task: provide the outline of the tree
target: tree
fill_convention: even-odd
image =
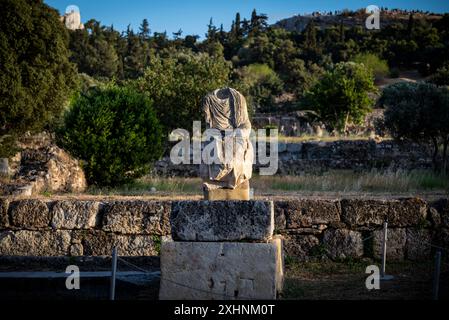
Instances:
[[[84,30],[80,30],[70,31],[70,48],[73,53],[70,59],[77,64],[79,71],[95,77],[105,77],[109,78],[115,76],[117,73],[119,65],[119,58],[114,45],[119,36],[117,33],[110,28],[101,27],[100,22],[92,19],[87,22]]]
[[[141,24],[139,28],[139,36],[140,36],[142,40],[148,40],[150,36],[150,32],[149,23],[147,19],[144,19]]]
[[[249,28],[249,35],[256,35],[265,30],[268,26],[268,21],[267,23],[268,18],[266,14],[262,14],[258,15],[256,11],[256,9],[255,8],[252,12]]]
[[[94,88],[76,98],[65,115],[63,127],[57,132],[58,143],[76,157],[83,160],[83,168],[89,183],[104,186],[112,186],[128,182],[148,172],[152,163],[162,155],[162,146],[163,134],[159,122],[153,109],[151,100],[144,96],[128,88],[111,86]]]
[[[432,156],[434,168],[438,169],[439,165],[438,160],[440,156],[440,146],[443,146],[442,157],[442,164],[441,168],[443,172],[447,172],[447,155],[449,140],[449,90],[446,88],[427,83],[398,83],[389,86],[384,90],[380,102],[385,108],[385,125],[396,139],[410,140],[433,145],[433,156]]]
[[[276,73],[266,64],[253,64],[237,70],[238,78],[236,82],[236,86],[243,94],[247,96],[248,101],[252,110],[263,111],[270,111],[273,107],[275,103],[275,98],[281,94],[283,90],[283,82]]]
[[[326,72],[320,81],[307,93],[305,98],[306,104],[317,112],[322,121],[326,123],[328,127],[346,133],[348,123],[361,123],[366,115],[370,111],[374,101],[370,98],[369,93],[376,91],[372,74],[363,65],[352,62],[343,62],[335,65],[334,68]]]
[[[14,145],[17,137],[28,131],[34,132],[47,128],[51,128],[51,124],[59,117],[72,91],[76,85],[76,70],[73,64],[69,62],[68,39],[68,34],[64,26],[60,21],[58,12],[40,1],[10,0],[1,0],[0,5],[0,147],[0,157],[10,157],[15,151]]]
[[[178,51],[174,52],[168,52],[164,56],[159,55],[152,59],[143,76],[138,79],[133,84],[139,91],[144,93],[151,97],[154,102],[154,106],[159,118],[165,129],[169,134],[173,129],[182,128],[189,130],[192,126],[193,120],[202,120],[201,109],[201,102],[203,98],[208,92],[227,85],[229,80],[230,64],[224,60],[223,56],[211,56],[206,53],[201,53],[195,54],[187,50],[183,52]]]
[[[383,60],[380,59],[377,55],[370,53],[362,53],[364,54],[359,54],[355,56],[352,60],[357,63],[361,63],[373,73],[376,79],[377,80],[381,79],[389,75],[389,69],[387,61]]]

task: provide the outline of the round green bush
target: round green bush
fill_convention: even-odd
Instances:
[[[82,160],[87,179],[90,184],[102,186],[112,186],[126,183],[147,173],[154,161],[160,158],[163,149],[162,144],[163,135],[161,127],[153,109],[151,100],[131,89],[110,86],[105,88],[94,88],[75,98],[65,115],[64,122],[57,135],[59,144],[74,156]]]

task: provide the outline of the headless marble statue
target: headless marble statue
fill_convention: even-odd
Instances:
[[[218,159],[212,164],[201,164],[200,173],[204,182],[203,187],[206,200],[249,200],[249,181],[252,176],[252,166],[254,157],[252,144],[250,140],[251,126],[248,115],[246,100],[243,95],[234,89],[230,88],[218,89],[206,96],[203,101],[203,109],[208,129],[213,129],[220,133],[220,139],[214,139],[208,142],[208,146],[216,150],[215,159]]]

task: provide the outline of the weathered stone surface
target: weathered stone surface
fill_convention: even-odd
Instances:
[[[182,201],[173,203],[171,215],[172,235],[173,239],[183,241],[226,241],[249,240],[256,240],[263,241],[268,239],[273,235],[274,227],[274,216],[273,203],[261,201],[219,201],[215,202],[201,201]]]
[[[286,218],[286,229],[292,229],[306,227],[310,227],[319,224],[327,224],[340,221],[340,206],[338,201],[318,200],[294,200],[290,201],[277,201],[275,207],[276,216],[284,215]]]
[[[397,228],[395,229],[388,229],[387,236],[387,260],[403,260],[405,256],[406,236],[406,228]],[[380,259],[382,256],[383,237],[384,239],[383,229],[374,231],[373,246],[373,251],[374,257]]]
[[[432,207],[433,208],[429,208],[429,219],[433,226],[436,227],[440,226],[442,221],[441,220],[441,216],[439,212],[434,208]]]
[[[0,199],[0,230],[4,229],[8,227],[9,227],[8,209],[9,205],[9,200],[7,199]]]
[[[12,225],[15,227],[33,230],[49,227],[51,219],[49,211],[47,205],[43,201],[37,200],[21,200],[17,201],[13,201],[10,205],[9,211],[10,213]]]
[[[83,250],[83,246],[81,244],[77,243],[71,245],[69,251],[70,256],[75,257],[83,256],[84,251]]]
[[[363,243],[361,233],[343,229],[329,229],[324,232],[323,243],[325,247],[330,258],[334,259],[357,258],[363,256]]]
[[[68,254],[71,236],[69,231],[28,231],[22,230],[17,232],[7,231],[0,233],[0,255],[15,256],[64,256]]]
[[[290,257],[293,257],[302,261],[306,261],[309,257],[313,256],[313,250],[319,246],[320,242],[316,236],[312,235],[285,235],[284,246],[285,254]]]
[[[43,133],[34,136],[30,136],[22,139],[20,146],[22,150],[19,158],[20,160],[13,178],[16,182],[30,185],[32,194],[38,194],[44,191],[59,192],[82,192],[86,189],[87,185],[84,173],[77,160],[72,157],[66,152],[54,144],[51,137],[47,134]]]
[[[345,199],[341,201],[342,211],[342,220],[350,226],[352,227],[369,226],[380,226],[387,218],[390,227],[403,227],[417,225],[421,223],[426,218],[427,210],[427,205],[425,201],[415,198],[410,199],[394,200],[375,200]]]
[[[103,227],[101,228],[105,231],[126,234],[144,234],[165,235],[170,234],[170,222],[169,220],[171,208],[171,202],[166,202],[144,201],[137,200],[135,201],[118,201],[105,204],[104,209]]]
[[[148,235],[118,235],[95,230],[88,231],[74,232],[74,238],[82,243],[83,247],[83,254],[86,256],[110,256],[112,252],[113,247],[117,245],[118,254],[122,256],[153,256],[158,255],[157,248],[156,237]]]
[[[445,228],[441,228],[434,233],[433,241],[436,245],[444,248],[448,248],[449,246],[449,229]]]
[[[247,300],[252,299],[267,300],[276,299],[276,293],[282,289],[283,273],[282,244],[281,239],[274,239],[267,243],[244,243],[180,242],[166,241],[162,242],[161,259],[161,275],[160,300]]]
[[[441,199],[432,204],[432,208],[431,209],[433,208],[437,210],[440,216],[441,222],[444,227],[449,228],[449,199]]]
[[[406,255],[407,259],[412,260],[422,260],[429,259],[431,255],[431,249],[432,237],[430,232],[428,229],[424,229],[408,228],[406,235],[407,242],[406,243]]]
[[[99,207],[99,203],[94,201],[56,201],[53,205],[51,211],[52,220],[51,224],[54,229],[88,229],[93,228],[97,225],[97,220]]]
[[[345,141],[322,142],[305,142],[301,144],[291,143],[279,143],[279,169],[277,174],[284,175],[295,175],[307,172],[315,172],[318,168],[325,171],[336,169],[347,169],[351,170],[355,168],[362,169],[383,168],[381,169],[389,168],[393,170],[402,169],[415,169],[432,168],[432,163],[431,154],[426,146],[413,143],[390,141],[375,142],[374,140]],[[192,165],[176,165],[170,162],[169,153],[160,160],[156,162],[154,167],[153,174],[170,177],[176,176],[185,177],[199,177],[199,167]],[[266,167],[257,162],[253,170],[257,170],[261,167]]]

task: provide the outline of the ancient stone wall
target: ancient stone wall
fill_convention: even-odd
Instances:
[[[331,142],[279,143],[278,147],[279,157],[279,169],[277,173],[281,175],[296,175],[308,172],[325,171],[333,169],[339,169],[354,170],[363,169],[368,170],[373,168],[397,170],[400,169],[407,170],[429,168],[432,166],[431,152],[421,145],[410,143],[398,143],[390,140],[388,141],[377,142],[373,140],[342,141]],[[199,168],[198,165],[175,165],[171,163],[170,158],[167,156],[160,161],[156,162],[154,170],[154,175],[174,177],[178,176],[185,177],[197,177]],[[260,164],[255,164],[256,171]]]
[[[283,236],[286,256],[303,260],[327,258],[336,260],[346,258],[379,257],[381,253],[382,226],[385,218],[389,220],[389,236],[388,255],[389,259],[402,260],[407,259],[412,260],[431,259],[432,245],[449,248],[449,199],[443,199],[432,202],[427,202],[420,199],[382,200],[353,199],[327,200],[300,199],[274,202],[275,222],[275,233]],[[168,201],[155,201],[137,200],[123,201],[107,200],[103,201],[51,200],[11,200],[3,197],[0,201],[0,255],[7,256],[101,256],[110,255],[114,245],[118,246],[119,254],[123,256],[159,256],[161,237],[171,234],[170,219],[172,203]],[[232,206],[232,202],[226,204]]]

